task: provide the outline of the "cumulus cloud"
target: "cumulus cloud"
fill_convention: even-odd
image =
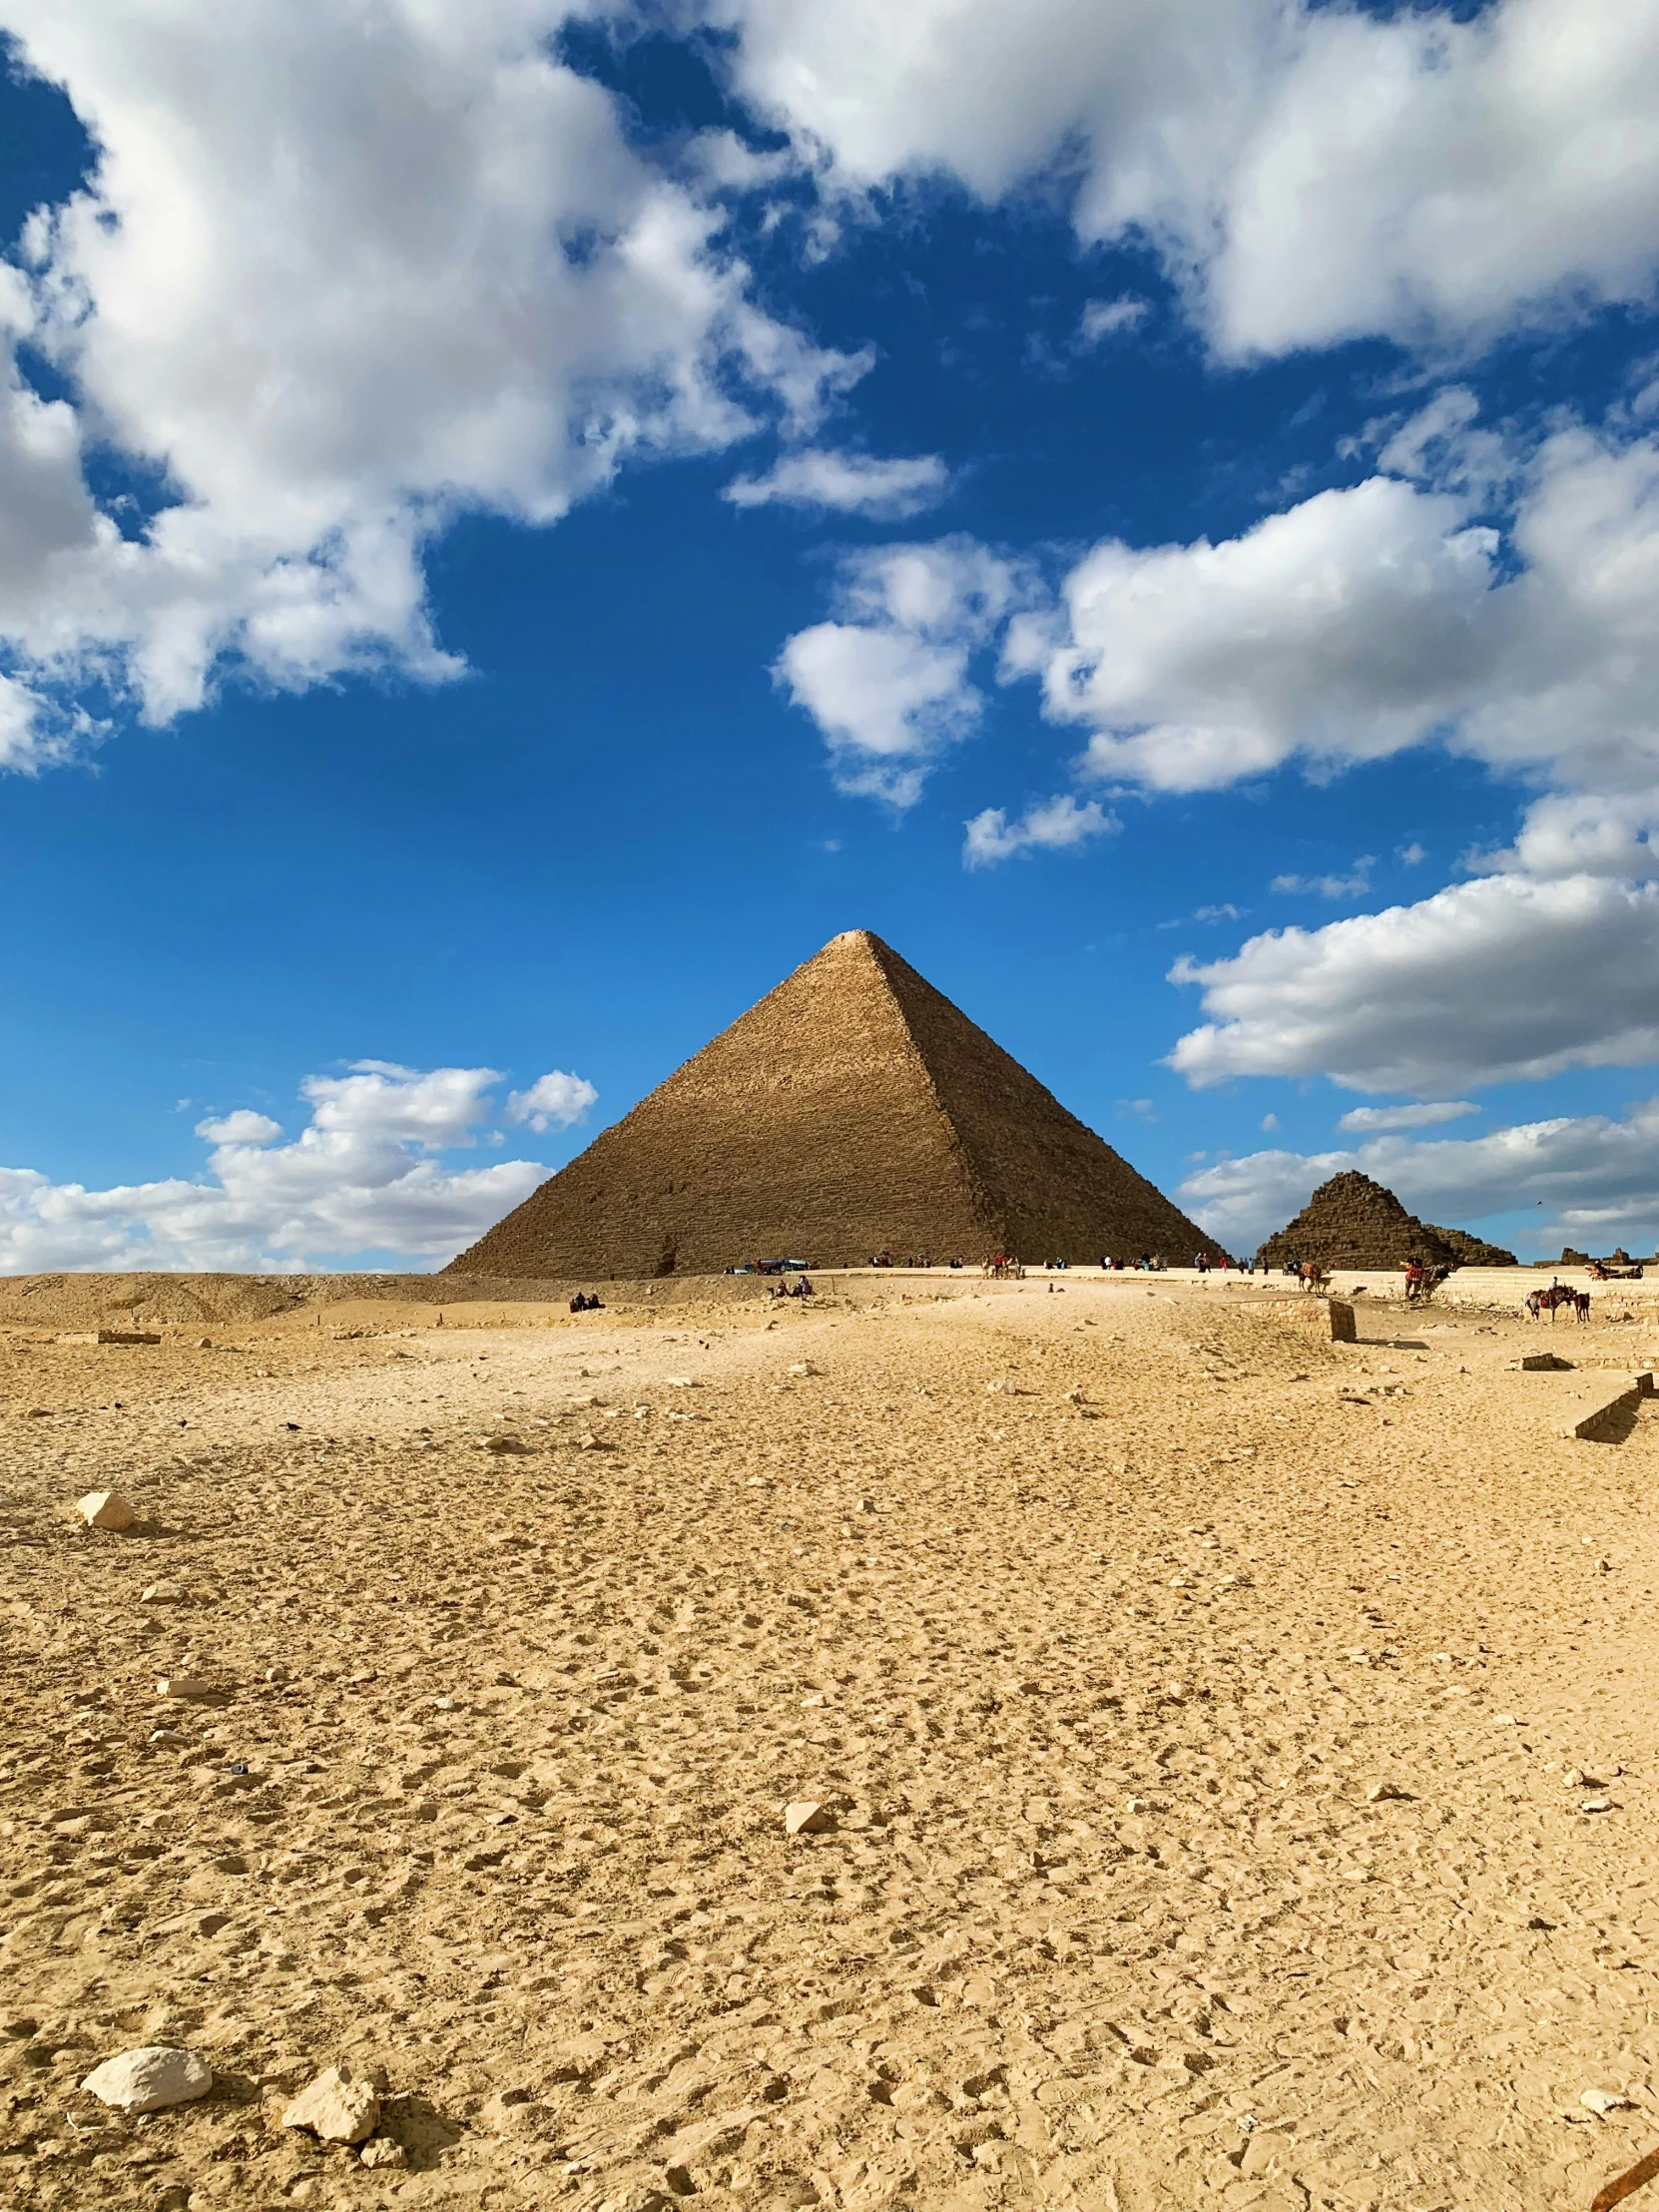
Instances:
[[[503,1116],[509,1123],[525,1125],[540,1134],[552,1127],[566,1128],[582,1120],[589,1109],[597,1102],[598,1092],[590,1082],[573,1074],[555,1070],[543,1075],[525,1090],[509,1092]]]
[[[65,89],[96,150],[91,184],[27,224],[19,265],[0,268],[0,637],[14,666],[0,700],[0,750],[47,759],[67,741],[57,702],[96,681],[128,694],[158,723],[200,704],[225,666],[290,689],[371,664],[434,682],[457,670],[430,630],[422,556],[431,536],[463,509],[549,524],[630,458],[723,448],[771,417],[810,434],[830,395],[863,371],[869,359],[826,353],[755,306],[745,266],[721,243],[722,213],[633,149],[609,94],[556,60],[553,40],[566,11],[539,0],[372,0],[343,14],[320,0],[254,0],[231,16],[201,6],[5,0],[0,16],[26,66]],[[95,493],[86,463],[92,441],[135,480],[165,487],[135,509]],[[63,391],[43,398],[16,367],[21,343],[50,362]]]
[[[788,639],[773,674],[795,704],[813,716],[827,741],[837,788],[906,808],[918,797],[932,761],[978,726],[984,698],[968,674],[971,655],[986,644],[1027,587],[1015,567],[969,538],[952,536],[929,544],[895,545],[852,556],[842,567],[838,588],[840,620],[816,625]]]
[[[209,1117],[195,1125],[195,1133],[215,1146],[227,1144],[260,1146],[269,1144],[281,1134],[281,1125],[270,1117],[250,1109],[238,1109],[222,1117]]]
[[[1138,549],[1117,541],[1101,542],[1076,565],[1062,584],[1064,619],[1058,630],[1046,612],[1014,624],[1009,664],[1039,676],[1050,716],[1091,728],[1086,765],[1099,778],[1175,793],[1223,788],[1300,756],[1320,767],[1385,757],[1441,731],[1491,677],[1501,652],[1491,607],[1498,595],[1497,533],[1471,524],[1457,498],[1379,475],[1349,489],[1324,491],[1229,541]]]
[[[810,449],[784,455],[765,476],[737,478],[721,495],[741,508],[780,503],[823,511],[862,514],[877,519],[903,519],[937,503],[949,486],[949,471],[937,454],[882,459],[854,453]]]
[[[289,1271],[388,1254],[419,1268],[439,1263],[475,1239],[544,1180],[547,1170],[533,1162],[509,1159],[484,1168],[453,1168],[440,1155],[471,1144],[492,1113],[491,1086],[501,1079],[489,1068],[414,1070],[381,1061],[362,1061],[342,1077],[309,1077],[300,1087],[311,1117],[293,1141],[279,1144],[280,1127],[272,1117],[246,1108],[206,1118],[196,1129],[211,1147],[204,1175],[95,1190],[23,1169],[0,1169],[0,1272],[21,1273],[60,1269]],[[507,1117],[539,1129],[570,1118],[554,1102],[592,1104],[598,1094],[580,1077],[555,1075],[510,1098]]]
[[[1358,1169],[1392,1189],[1418,1218],[1458,1227],[1520,1208],[1540,1216],[1526,1240],[1535,1249],[1570,1241],[1651,1251],[1659,1234],[1659,1099],[1650,1099],[1619,1116],[1563,1117],[1506,1127],[1475,1138],[1424,1141],[1384,1135],[1354,1149],[1306,1156],[1276,1150],[1223,1161],[1190,1176],[1179,1189],[1180,1202],[1209,1232],[1236,1249],[1251,1248],[1294,1216],[1321,1182],[1344,1170]]]
[[[1659,239],[1659,21],[1627,0],[1499,0],[1469,17],[1431,8],[1382,13],[1273,0],[1031,0],[1014,12],[997,0],[845,0],[833,10],[803,9],[789,0],[707,0],[696,12],[738,33],[731,64],[740,89],[855,195],[904,175],[948,172],[985,200],[999,198],[1062,160],[1081,167],[1073,219],[1086,241],[1150,240],[1220,350],[1237,357],[1333,343],[1365,333],[1467,343],[1520,320],[1556,320],[1601,301],[1650,299]]]
[[[1172,981],[1200,986],[1208,1021],[1180,1038],[1167,1062],[1197,1087],[1242,1075],[1326,1075],[1352,1089],[1427,1093],[1558,1073],[1572,1067],[1642,1064],[1659,1056],[1659,884],[1632,885],[1588,874],[1547,881],[1503,873],[1451,886],[1418,903],[1336,921],[1319,930],[1279,929],[1249,939],[1236,956],[1202,965],[1183,957],[1170,972]]]
[[[1336,1126],[1344,1132],[1374,1134],[1440,1125],[1482,1111],[1478,1105],[1469,1101],[1425,1101],[1384,1107],[1363,1107],[1350,1110],[1341,1116]]]
[[[986,809],[966,823],[963,861],[968,868],[992,864],[1014,855],[1040,849],[1073,849],[1100,835],[1121,830],[1121,823],[1094,801],[1081,802],[1067,794],[1031,807],[1017,820],[1010,822],[1005,809]]]

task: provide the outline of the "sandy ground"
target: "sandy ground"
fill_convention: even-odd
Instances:
[[[137,1349],[1,1338],[0,2200],[19,2207],[746,2206],[1409,2208],[1578,2206],[1659,2138],[1656,1415],[1646,1408],[1595,1444],[1559,1434],[1602,1369],[1638,1365],[1653,1324],[1548,1332],[1493,1315],[1366,1310],[1358,1347],[1317,1344],[1247,1298],[1124,1281],[1037,1281],[771,1315],[761,1306],[462,1329],[371,1303]],[[385,2067],[385,2166],[280,2128],[282,2098],[335,2059]],[[204,2102],[127,2122],[77,2087],[98,2059],[143,2041],[186,2042],[216,2069]],[[89,1532],[64,1511],[80,1491],[115,1485],[144,1515],[130,1535]],[[1519,1375],[1510,1363],[1542,1345],[1580,1364],[1570,1374]],[[833,1825],[791,1840],[785,1806],[824,1803]],[[1631,2099],[1602,2119],[1579,2102],[1586,2088]],[[214,1695],[158,1698],[183,1673]]]

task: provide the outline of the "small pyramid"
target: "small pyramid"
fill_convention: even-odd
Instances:
[[[876,935],[855,929],[833,938],[444,1271],[505,1278],[631,1278],[718,1273],[752,1259],[794,1257],[822,1266],[865,1264],[875,1252],[977,1261],[990,1252],[1087,1262],[1158,1252],[1181,1265],[1210,1244],[1201,1231]]]
[[[1517,1265],[1513,1255],[1458,1230],[1443,1230],[1411,1217],[1393,1193],[1359,1171],[1346,1171],[1320,1185],[1300,1215],[1261,1247],[1258,1257],[1269,1268],[1315,1260],[1328,1268],[1394,1268],[1413,1257],[1438,1268]]]

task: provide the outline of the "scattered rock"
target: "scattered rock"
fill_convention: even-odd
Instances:
[[[157,1678],[156,1693],[158,1697],[174,1700],[206,1699],[215,1695],[215,1685],[206,1677],[185,1675]]]
[[[1632,2100],[1621,2093],[1599,2088],[1590,2088],[1581,2092],[1579,2101],[1582,2106],[1601,2117],[1613,2111],[1633,2108]]]
[[[111,1531],[123,1531],[133,1526],[138,1517],[135,1508],[115,1491],[101,1490],[87,1493],[77,1501],[76,1510],[88,1526]]]
[[[1608,1812],[1613,1809],[1611,1800],[1603,1795],[1582,1800],[1580,1811],[1586,1814],[1600,1814]]]
[[[1383,1782],[1377,1785],[1368,1793],[1366,1802],[1372,1804],[1387,1802],[1412,1802],[1411,1794],[1390,1783]]]
[[[359,2153],[360,2161],[365,2167],[380,2169],[393,2169],[407,2167],[407,2154],[401,2144],[381,2135],[366,2142]]]
[[[191,1593],[186,1585],[177,1581],[163,1580],[148,1586],[141,1593],[139,1604],[149,1606],[160,1606],[189,1603]]]
[[[279,2122],[283,2127],[310,2132],[323,2141],[351,2144],[363,2142],[372,2132],[380,2118],[379,2094],[371,2081],[353,2074],[349,2066],[340,2064],[323,2069],[282,2111]]]
[[[805,1378],[819,1376],[822,1372],[810,1359],[789,1366],[787,1373],[791,1378]]]
[[[831,1815],[822,1803],[815,1801],[796,1801],[787,1806],[785,1812],[785,1826],[788,1836],[826,1832],[832,1824]]]
[[[107,2105],[133,2114],[160,2110],[201,2097],[212,2087],[213,2072],[194,2052],[182,2047],[158,2045],[137,2047],[106,2060],[85,2077],[81,2087]]]
[[[700,1386],[692,1377],[673,1376],[665,1379],[667,1386],[677,1388],[691,1388]]]
[[[512,1434],[499,1434],[486,1437],[483,1447],[488,1452],[498,1454],[519,1454],[528,1452],[533,1448],[525,1443],[517,1436]]]

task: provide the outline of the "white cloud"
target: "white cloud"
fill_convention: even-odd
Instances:
[[[1038,849],[1072,849],[1097,836],[1121,830],[1121,823],[1093,801],[1081,802],[1065,794],[1031,807],[1011,824],[1004,809],[986,809],[965,824],[964,866],[973,867],[992,864],[1014,855]]]
[[[1280,929],[1251,938],[1234,957],[1202,965],[1184,957],[1171,972],[1174,981],[1201,985],[1207,1022],[1180,1038],[1167,1063],[1199,1087],[1246,1075],[1327,1075],[1349,1088],[1426,1093],[1557,1073],[1570,1067],[1636,1065],[1659,1057],[1659,884],[1630,885],[1591,875],[1541,881],[1507,873],[1449,887],[1416,904],[1339,920],[1318,930]]]
[[[547,1170],[528,1160],[501,1161],[487,1168],[451,1169],[435,1154],[471,1143],[491,1112],[491,1070],[446,1068],[422,1072],[366,1060],[344,1078],[310,1078],[300,1086],[312,1119],[293,1141],[278,1145],[279,1125],[249,1108],[205,1120],[197,1130],[212,1146],[205,1176],[91,1190],[23,1169],[0,1169],[0,1273],[26,1273],[60,1269],[287,1271],[386,1253],[422,1266],[442,1261],[475,1239],[544,1180]],[[557,1078],[589,1098],[596,1096],[581,1078]],[[536,1108],[515,1117],[539,1127]]]
[[[1145,319],[1150,310],[1147,300],[1133,295],[1125,294],[1110,300],[1089,300],[1083,308],[1078,327],[1078,343],[1084,347],[1093,347],[1108,338],[1137,328]]]
[[[1178,1191],[1179,1202],[1211,1233],[1243,1250],[1293,1219],[1318,1185],[1339,1172],[1356,1168],[1387,1186],[1421,1219],[1455,1227],[1519,1209],[1532,1209],[1538,1220],[1524,1241],[1539,1251],[1592,1237],[1604,1248],[1621,1241],[1632,1251],[1651,1251],[1659,1231],[1659,1098],[1634,1107],[1622,1116],[1563,1117],[1496,1130],[1476,1138],[1423,1141],[1385,1135],[1353,1150],[1306,1155],[1270,1151],[1221,1162],[1189,1178]]]
[[[1365,855],[1357,857],[1347,874],[1330,873],[1315,877],[1308,877],[1293,873],[1280,874],[1272,879],[1269,889],[1278,893],[1303,893],[1312,892],[1331,899],[1362,895],[1370,889],[1370,874],[1376,863],[1374,855]]]
[[[281,1134],[281,1125],[270,1117],[250,1109],[238,1109],[223,1117],[209,1117],[195,1125],[195,1133],[213,1145],[231,1144],[260,1146],[269,1144]]]
[[[499,1071],[486,1068],[444,1068],[424,1073],[384,1061],[360,1060],[345,1077],[308,1077],[301,1083],[301,1094],[312,1106],[312,1128],[331,1135],[366,1135],[433,1148],[472,1145],[472,1132],[488,1111],[487,1092],[500,1078]]]
[[[1504,530],[1478,520],[1464,427],[1461,446],[1440,452],[1441,477],[1425,486],[1383,474],[1318,494],[1229,541],[1139,549],[1108,540],[1084,555],[1062,584],[1063,610],[1026,608],[1009,625],[1004,671],[1039,676],[1049,716],[1090,730],[1085,769],[1103,782],[1176,793],[1223,788],[1299,760],[1315,776],[1434,742],[1540,791],[1511,849],[1471,857],[1468,864],[1542,874],[1647,873],[1659,815],[1659,441],[1561,424],[1528,453],[1501,439],[1510,469]]]
[[[35,346],[67,381],[70,398],[38,398],[7,359],[0,371],[0,634],[16,664],[0,698],[0,750],[49,759],[75,733],[49,707],[97,678],[129,690],[152,721],[195,708],[228,665],[288,689],[371,664],[433,682],[457,671],[430,632],[421,556],[429,539],[463,509],[549,524],[633,457],[722,448],[757,427],[756,405],[809,433],[827,402],[869,362],[823,352],[756,309],[746,269],[718,241],[724,217],[631,149],[609,94],[556,61],[551,44],[566,11],[543,0],[370,0],[343,13],[319,0],[255,0],[231,13],[159,0],[3,0],[0,17],[32,69],[65,88],[98,151],[92,186],[27,225],[22,268],[0,268],[0,335]],[[149,519],[100,503],[82,465],[91,440],[167,486]]]
[[[552,1127],[566,1128],[580,1121],[599,1098],[597,1090],[586,1079],[555,1069],[537,1079],[528,1089],[509,1093],[503,1116],[511,1124],[525,1124],[540,1134]]]
[[[1650,299],[1659,235],[1659,19],[1630,0],[1500,0],[1464,21],[1432,8],[1389,14],[1263,0],[1033,0],[1012,11],[1000,0],[843,0],[835,9],[803,9],[791,0],[709,0],[697,13],[740,32],[733,68],[740,88],[854,195],[901,175],[946,171],[989,200],[1060,162],[1082,164],[1073,217],[1085,240],[1150,239],[1224,353],[1280,352],[1380,331],[1402,339],[1475,340],[1519,319],[1555,320],[1596,301]]]
[[[1396,856],[1404,866],[1417,866],[1426,856],[1426,849],[1415,840],[1396,848]]]
[[[1440,1125],[1482,1111],[1477,1104],[1467,1101],[1427,1101],[1418,1103],[1382,1107],[1363,1107],[1350,1110],[1341,1116],[1337,1125],[1343,1132],[1374,1134]]]
[[[778,503],[825,511],[859,513],[878,519],[903,519],[937,503],[949,486],[949,472],[937,454],[883,459],[852,453],[811,449],[785,455],[762,477],[740,477],[727,486],[722,497],[742,508]]]
[[[1009,644],[1009,665],[1041,676],[1048,714],[1092,728],[1087,764],[1098,777],[1170,793],[1218,789],[1273,769],[1298,755],[1321,767],[1380,758],[1434,736],[1490,681],[1500,651],[1490,611],[1497,592],[1496,533],[1470,524],[1459,501],[1388,477],[1374,477],[1350,489],[1324,491],[1231,541],[1140,549],[1112,540],[1095,546],[1064,579],[1064,627],[1043,616],[1015,622]]]
[[[795,703],[813,716],[827,740],[837,788],[904,807],[915,802],[933,759],[977,727],[984,699],[968,675],[971,654],[986,643],[1026,588],[1016,569],[969,538],[951,537],[930,544],[898,545],[855,555],[843,565],[839,582],[840,620],[814,626],[789,638],[773,672]]]

